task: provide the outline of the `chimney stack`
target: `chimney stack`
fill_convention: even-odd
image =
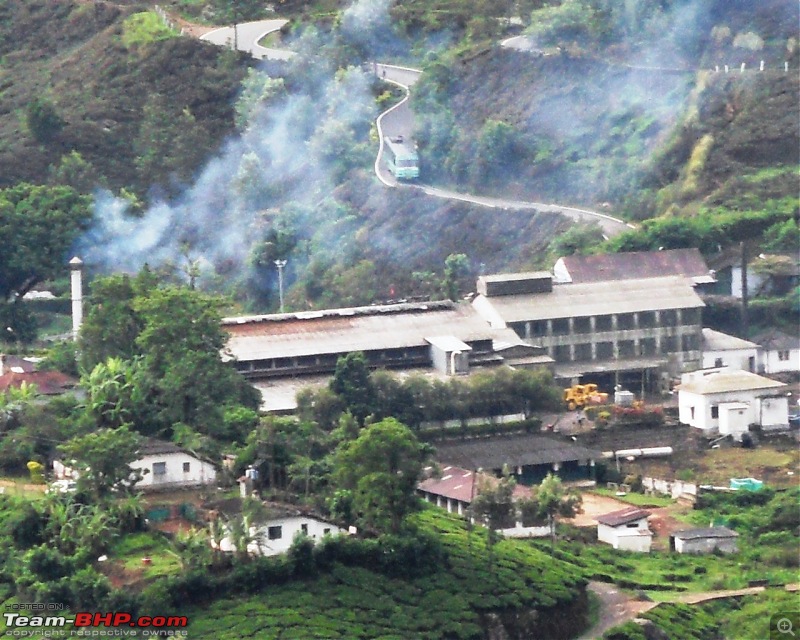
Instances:
[[[77,340],[82,323],[83,318],[82,295],[82,273],[83,261],[77,257],[73,257],[69,262],[71,273],[71,291],[72,313],[73,335],[73,340]]]

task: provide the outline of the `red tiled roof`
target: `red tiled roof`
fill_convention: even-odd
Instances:
[[[452,466],[444,466],[442,470],[442,476],[438,478],[430,478],[418,484],[418,490],[434,495],[456,500],[468,504],[473,500],[474,496],[478,495],[481,484],[486,483],[494,484],[500,481],[496,477],[483,473],[478,473],[477,478],[474,471]],[[513,495],[516,499],[530,498],[530,488],[520,485],[515,485]]]
[[[74,379],[62,373],[55,371],[16,372],[12,371],[0,376],[0,392],[4,392],[13,387],[18,388],[24,383],[31,385],[35,385],[39,394],[44,395],[56,395],[61,394],[73,388],[77,383]]]

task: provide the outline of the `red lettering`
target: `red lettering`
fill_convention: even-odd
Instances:
[[[141,627],[145,627],[150,626],[151,620],[152,619],[148,616],[143,616],[138,619],[137,624]]]
[[[86,612],[80,612],[75,615],[74,627],[81,627],[90,626],[92,623],[93,614]]]
[[[111,626],[114,616],[110,613],[103,614],[95,613],[93,619],[92,626],[100,626],[101,624],[104,626]]]
[[[116,613],[113,618],[112,626],[118,626],[124,624],[130,623],[133,617],[128,613]]]

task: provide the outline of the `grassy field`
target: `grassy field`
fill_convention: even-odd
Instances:
[[[676,502],[669,497],[656,495],[646,495],[638,493],[628,493],[624,495],[618,495],[615,491],[608,489],[598,488],[592,490],[592,493],[613,498],[632,505],[645,508],[651,508],[668,507]]]

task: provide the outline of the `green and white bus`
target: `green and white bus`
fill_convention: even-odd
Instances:
[[[397,179],[413,179],[419,177],[418,156],[414,144],[406,140],[401,136],[392,137],[384,136],[385,150],[385,156],[388,169]]]

